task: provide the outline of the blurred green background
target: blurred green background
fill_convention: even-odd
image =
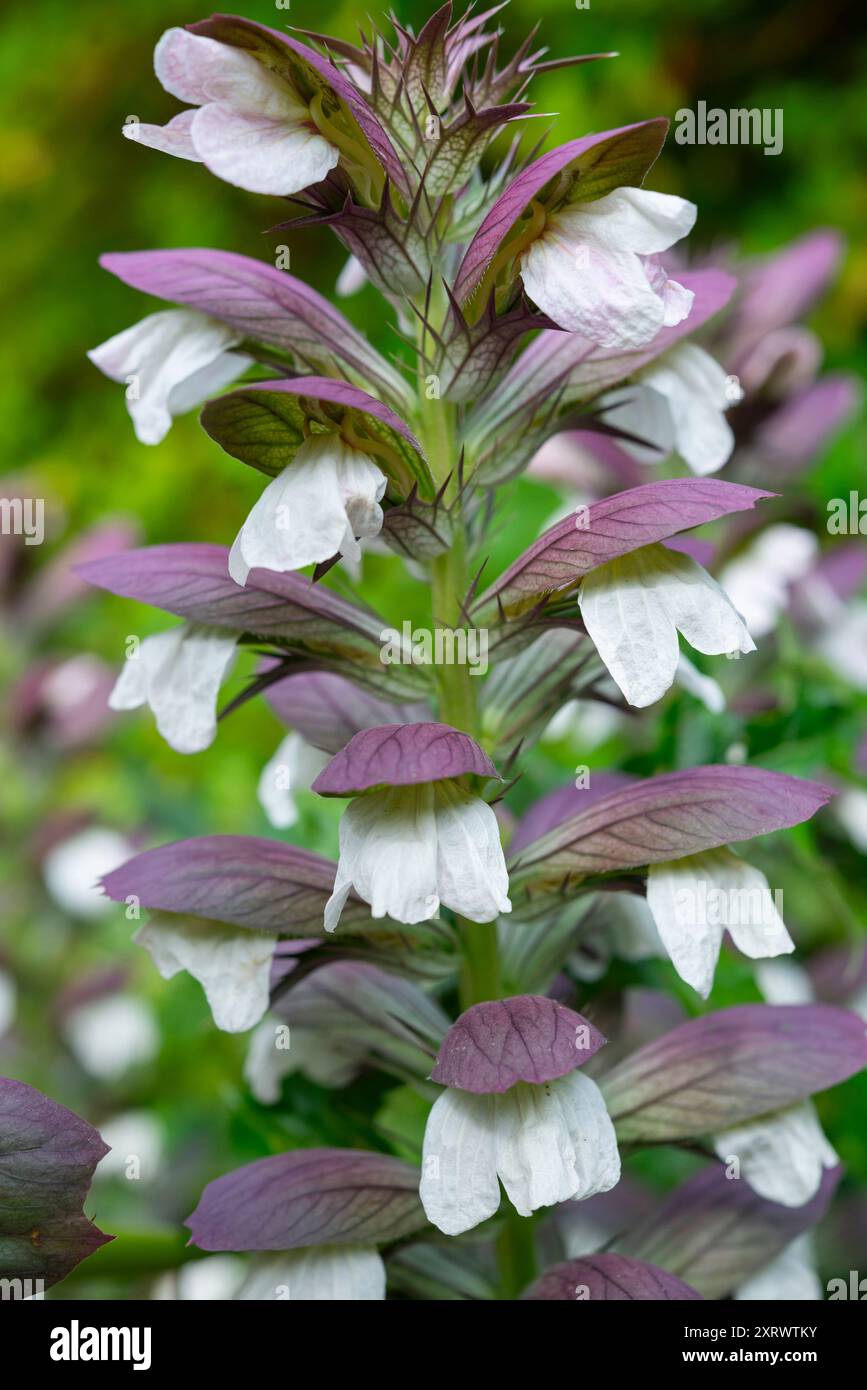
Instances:
[[[173,0],[121,7],[113,0],[7,5],[0,69],[0,184],[6,205],[2,254],[6,330],[0,343],[0,430],[4,472],[47,499],[56,521],[44,553],[28,552],[34,568],[86,527],[111,518],[134,518],[143,544],[187,539],[229,543],[261,488],[260,477],[226,455],[186,415],[156,449],[136,443],[121,392],[86,361],[85,351],[157,307],[97,268],[101,251],[206,245],[269,258],[278,239],[290,241],[293,273],[330,294],[345,257],[338,243],[317,231],[267,238],[262,231],[281,217],[279,205],[216,181],[203,167],[158,154],[121,138],[127,116],[164,123],[179,107],[152,76],[152,48],[163,29],[205,16]],[[259,772],[280,738],[280,725],[260,701],[230,719],[210,751],[185,760],[162,744],[147,713],[118,719],[102,743],[63,757],[7,737],[0,752],[0,804],[6,833],[0,868],[5,933],[0,958],[18,980],[19,1010],[13,1030],[0,1043],[2,1070],[33,1083],[98,1124],[114,1113],[147,1109],[158,1117],[173,1161],[171,1191],[158,1184],[146,1198],[104,1183],[89,1206],[105,1229],[162,1228],[166,1241],[99,1255],[102,1269],[77,1282],[90,1296],[143,1291],[145,1276],[177,1258],[181,1240],[171,1234],[212,1175],[288,1143],[375,1142],[369,1095],[333,1096],[306,1082],[293,1083],[293,1105],[270,1112],[250,1101],[239,1078],[244,1041],[216,1033],[198,987],[185,976],[166,985],[130,939],[130,924],[117,911],[93,924],[70,922],[44,897],[34,865],[33,836],[55,814],[71,809],[150,843],[205,833],[272,834],[254,795]],[[584,10],[561,0],[514,0],[501,14],[509,52],[536,23],[552,57],[617,49],[619,58],[547,75],[533,86],[538,111],[557,113],[555,142],[693,105],[783,107],[785,144],[777,158],[756,147],[666,147],[653,176],[653,187],[690,197],[700,208],[693,249],[764,252],[822,224],[839,228],[849,244],[842,273],[811,321],[826,345],[826,365],[865,374],[867,305],[867,45],[861,5],[835,0],[775,4],[757,0],[595,0]],[[155,1060],[114,1083],[97,1083],[74,1065],[51,1020],[57,991],[83,975],[119,962],[131,971],[130,988],[156,1012],[161,1040]],[[776,678],[783,714],[753,733],[752,743],[767,764],[806,774],[849,768],[852,741],[863,722],[863,701],[823,687],[784,649]],[[807,830],[793,835],[779,876],[797,907],[799,941],[850,941],[864,920],[863,860],[841,842]],[[633,742],[617,736],[594,757],[645,772],[718,758],[745,730],[732,715],[712,727],[676,694]],[[158,614],[95,594],[40,639],[38,654],[90,651],[118,664],[128,632],[142,635],[166,625]],[[825,501],[865,482],[864,420],[852,422],[798,487],[822,524]],[[291,9],[249,0],[240,12],[276,27],[291,24],[353,38],[366,7],[321,0],[292,0]],[[837,1091],[823,1113],[854,1178],[867,1179],[865,1097],[854,1083]],[[392,622],[414,613],[424,597],[406,587],[397,560],[366,559],[364,596]],[[554,489],[522,480],[500,545],[515,555],[561,503]],[[310,796],[290,837],[327,853],[336,850],[337,809]],[[570,775],[575,749],[547,744],[516,798],[516,805]],[[387,352],[393,343],[379,298],[368,287],[342,307]],[[710,1007],[757,996],[744,962],[722,970]],[[6,619],[0,674],[13,681],[37,654]],[[432,7],[404,0],[395,13],[418,29]],[[653,978],[684,997],[667,965]]]

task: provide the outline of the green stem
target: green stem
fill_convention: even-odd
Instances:
[[[432,562],[432,617],[435,625],[461,626],[461,609],[469,584],[466,532],[457,485],[457,454],[454,407],[444,399],[427,399],[420,368],[419,395],[419,429],[433,476],[440,487],[450,477],[446,498],[452,505],[453,538],[449,549]],[[462,957],[459,986],[460,1004],[462,1011],[477,1003],[503,998],[503,984],[496,923],[476,923],[457,918]],[[532,1280],[537,1269],[532,1222],[521,1217],[506,1200],[503,1227],[496,1244],[502,1299],[515,1299]],[[466,665],[442,663],[436,671],[439,700],[439,716],[441,720],[478,738],[476,682]],[[424,350],[424,330],[419,339]]]

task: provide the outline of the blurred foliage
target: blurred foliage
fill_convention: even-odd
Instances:
[[[269,258],[280,238],[262,234],[283,215],[274,203],[220,183],[201,167],[128,143],[120,132],[129,114],[162,123],[178,108],[152,77],[151,51],[164,28],[202,16],[174,0],[120,7],[112,0],[7,5],[0,69],[0,187],[7,203],[2,254],[6,330],[0,343],[0,439],[6,471],[48,499],[56,520],[46,553],[99,520],[133,517],[143,542],[230,541],[261,487],[260,477],[220,451],[189,414],[156,449],[135,442],[119,388],[98,375],[83,353],[155,307],[97,267],[101,251],[204,245]],[[199,987],[184,975],[166,985],[129,940],[130,926],[120,909],[90,925],[63,919],[32,874],[34,837],[48,818],[71,809],[151,843],[204,833],[272,834],[255,798],[258,773],[280,737],[279,723],[261,702],[252,702],[226,723],[210,751],[185,760],[165,747],[146,714],[118,719],[100,745],[62,757],[14,742],[3,749],[0,782],[6,834],[0,860],[5,929],[0,958],[16,974],[21,1004],[14,1030],[0,1042],[1,1067],[41,1088],[97,1124],[117,1111],[148,1107],[165,1125],[171,1181],[151,1187],[117,1181],[100,1185],[89,1206],[104,1229],[165,1231],[164,1242],[110,1246],[65,1287],[85,1296],[142,1296],[154,1271],[183,1257],[175,1233],[208,1179],[255,1156],[299,1144],[392,1141],[397,1152],[413,1153],[421,1120],[416,1097],[367,1078],[336,1097],[299,1078],[287,1084],[285,1105],[273,1111],[251,1101],[240,1077],[245,1040],[216,1033]],[[538,112],[557,112],[555,142],[693,105],[783,108],[785,144],[776,158],[755,147],[666,147],[652,186],[689,197],[700,206],[692,252],[771,249],[820,224],[839,227],[850,244],[841,277],[814,317],[831,365],[862,373],[867,365],[867,249],[862,234],[867,217],[867,43],[861,5],[840,0],[594,0],[584,9],[561,0],[513,0],[503,15],[508,50],[536,23],[552,55],[617,50],[621,56],[543,77],[533,90]],[[772,714],[711,716],[674,691],[655,714],[592,750],[592,763],[646,773],[722,758],[740,741],[756,762],[802,775],[847,774],[865,706],[786,643],[760,674],[779,700]],[[755,859],[784,889],[792,933],[807,948],[853,940],[867,911],[862,858],[822,822],[757,845]],[[115,1083],[97,1082],[78,1069],[56,1029],[57,990],[93,970],[115,964],[131,972],[128,987],[155,1008],[162,1042],[156,1059]],[[165,625],[159,614],[94,594],[46,635],[42,649],[64,654],[90,650],[117,664],[126,635]],[[864,483],[865,430],[856,422],[797,487],[821,532],[826,499]],[[491,548],[496,565],[525,547],[562,502],[553,488],[522,480],[504,498]],[[867,1182],[867,1096],[862,1077],[822,1100],[823,1118],[855,1181]],[[289,23],[352,38],[365,7],[328,0],[292,0],[291,8],[245,0],[242,13],[278,27]],[[408,588],[397,560],[365,560],[364,597],[391,622],[418,611],[419,590]],[[293,273],[329,294],[345,258],[340,245],[316,231],[290,235]],[[582,751],[565,739],[543,745],[511,801],[515,809],[569,776]],[[302,794],[302,817],[289,836],[326,853],[335,852],[338,808]],[[387,353],[396,346],[377,296],[367,288],[342,307]],[[722,964],[708,1009],[757,997],[750,968],[729,956]],[[624,967],[624,979],[666,987],[694,1012],[697,1002],[666,963]],[[2,675],[19,676],[33,656],[9,624],[3,632]],[[431,9],[417,0],[400,0],[396,14],[418,28]],[[530,122],[535,138],[555,121]],[[241,688],[241,664],[226,693]]]

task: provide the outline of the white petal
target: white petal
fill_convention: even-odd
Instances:
[[[239,1300],[342,1301],[380,1301],[385,1299],[386,1273],[382,1259],[375,1249],[362,1246],[330,1246],[324,1245],[282,1253],[255,1257],[247,1278],[235,1298]]]
[[[640,463],[655,464],[660,462],[672,452],[675,446],[674,424],[667,399],[642,381],[638,381],[605,395],[601,403],[605,409],[604,422],[635,436],[646,443],[639,444],[625,439],[617,440],[618,447]]]
[[[791,1243],[773,1260],[734,1291],[733,1298],[738,1301],[761,1301],[766,1302],[787,1301],[822,1301],[824,1297],[823,1287],[815,1269],[815,1260],[810,1233],[806,1233]]]
[[[240,109],[263,110],[269,115],[303,113],[306,109],[285,81],[273,73],[248,52],[205,36],[195,35],[182,28],[171,28],[162,35],[155,49],[154,64],[156,75],[164,89],[181,100],[199,106],[215,101],[226,101]]]
[[[610,941],[614,955],[623,960],[636,961],[662,955],[664,951],[654,920],[645,898],[630,892],[615,892],[600,895],[598,910],[600,918],[600,933]]]
[[[332,892],[324,908],[324,931],[331,932],[337,929],[343,909],[353,887],[351,880],[345,877],[338,868]]]
[[[247,355],[233,352],[225,352],[201,367],[184,380],[172,387],[168,401],[170,415],[175,417],[190,411],[226,386],[235,382],[252,363],[254,359]]]
[[[766,1200],[790,1207],[802,1207],[818,1192],[825,1168],[835,1166],[840,1160],[823,1132],[812,1102],[805,1102],[735,1128],[714,1137],[714,1150],[725,1164],[735,1157],[739,1160],[740,1176],[756,1192]]]
[[[728,928],[737,947],[753,958],[775,956],[795,949],[775,906],[765,876],[724,847],[666,863],[649,866],[646,897],[662,941],[679,975],[705,998],[709,994],[724,932]]]
[[[520,1215],[528,1216],[536,1209],[572,1199],[581,1199],[612,1189],[620,1179],[620,1163],[614,1128],[597,1084],[579,1070],[544,1085],[530,1085],[521,1082],[495,1098],[496,1169],[508,1196]]]
[[[725,411],[731,403],[727,394],[728,377],[721,366],[703,349],[688,343],[675,347],[640,376],[643,384],[667,399],[673,424],[675,447],[693,472],[702,476],[716,471],[725,464],[734,449],[734,437],[725,417]]]
[[[499,1207],[500,1193],[495,1160],[495,1096],[477,1095],[449,1088],[438,1097],[429,1115],[424,1136],[420,1198],[428,1219],[447,1235],[454,1235],[471,1229],[493,1215]]]
[[[688,307],[682,287],[663,284],[661,293],[651,281],[659,281],[653,266],[650,277],[641,259],[666,249],[692,229],[696,207],[676,197],[634,189],[620,189],[600,199],[572,207],[549,218],[541,236],[529,246],[520,263],[527,294],[562,328],[578,333],[604,348],[627,351],[651,342],[665,322],[678,322]]]
[[[599,199],[578,205],[565,216],[580,218],[598,236],[612,245],[646,256],[656,255],[668,249],[692,231],[697,215],[696,205],[677,196],[636,188],[622,187]]]
[[[283,739],[272,757],[262,770],[258,785],[257,796],[271,824],[276,828],[283,829],[295,823],[298,814],[293,792],[300,790],[308,790],[318,774],[329,762],[329,755],[307,743],[298,733],[293,731]]]
[[[148,950],[163,978],[170,979],[182,970],[188,971],[203,987],[217,1027],[226,1032],[242,1032],[256,1025],[268,1008],[270,972],[276,937],[216,923],[187,921],[155,913],[135,934],[134,940]]]
[[[368,278],[366,270],[356,256],[350,254],[341,271],[335,286],[336,292],[340,297],[348,297],[360,291],[367,282]]]
[[[191,623],[144,639],[137,651],[129,656],[109,701],[113,708],[135,708],[143,683],[148,704],[153,711],[159,733],[176,752],[191,754],[207,748],[216,736],[216,705],[220,684],[236,652],[236,637],[219,630]]]
[[[337,916],[347,895],[347,885],[352,885],[360,897],[370,904],[372,915],[377,918],[387,915],[398,921],[410,924],[436,917],[439,907],[437,888],[437,832],[432,785],[422,784],[418,786],[391,788],[355,797],[344,812],[340,826],[340,857],[334,895],[339,901]],[[333,917],[326,907],[326,928]]]
[[[790,585],[808,573],[817,559],[818,543],[815,536],[804,528],[783,523],[768,528],[752,543],[723,569],[720,581],[756,637],[760,637],[773,630],[781,613],[788,606]]]
[[[579,600],[585,625],[607,669],[629,703],[643,708],[662,696],[674,680],[679,658],[678,631],[697,649],[707,654],[755,650],[745,624],[719,585],[692,558],[659,545],[648,545],[598,568],[583,579]]]
[[[113,380],[127,383],[126,404],[141,443],[157,444],[170,429],[172,414],[170,404],[173,393],[195,374],[210,366],[241,339],[237,331],[195,310],[179,309],[158,312],[116,335],[87,354],[95,365]]]
[[[298,117],[270,117],[257,108],[241,110],[224,102],[214,102],[202,107],[196,114],[191,127],[193,145],[200,159],[218,178],[251,192],[284,196],[299,192],[310,185],[322,181],[339,161],[339,151]]]
[[[382,513],[379,503],[388,481],[368,456],[348,448],[335,433],[313,437],[300,447],[293,461],[268,486],[246,519],[230,555],[229,572],[236,582],[243,584],[250,569],[258,567],[284,572],[327,560],[346,544],[349,516],[359,516],[364,525],[363,535],[375,534],[382,525]]]
[[[498,915],[512,911],[508,893],[508,878],[498,825],[494,811],[479,797],[446,779],[434,784],[434,809],[436,818],[438,895],[442,904],[472,921],[480,923],[493,921]]]
[[[701,673],[689,659],[681,651],[679,658],[675,679],[679,686],[697,698],[711,713],[721,713],[726,709],[726,702],[724,693],[716,680]]]
[[[280,1099],[282,1078],[300,1071],[321,1085],[339,1088],[349,1083],[358,1073],[364,1053],[363,1045],[356,1049],[334,1043],[320,1030],[306,1029],[294,1024],[290,1028],[274,1017],[264,1019],[252,1034],[243,1070],[244,1078],[255,1098],[263,1104],[275,1104]]]
[[[137,143],[194,162],[202,162],[192,142],[191,127],[195,111],[187,110],[179,113],[163,126],[136,121],[126,123],[121,131],[125,137]]]
[[[815,1001],[815,993],[811,979],[807,971],[793,960],[777,958],[760,961],[755,969],[755,982],[766,1002],[770,1004],[783,1005],[811,1003]]]

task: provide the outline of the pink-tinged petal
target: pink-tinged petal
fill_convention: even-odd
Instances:
[[[361,93],[332,61],[288,35],[243,18],[218,14],[188,27],[193,34],[204,35],[261,57],[268,68],[285,78],[299,98],[307,104],[320,93],[326,100],[326,110],[336,96],[344,103],[357,123],[377,160],[394,184],[406,194],[410,191],[402,165],[385,130]]]
[[[680,858],[706,850],[751,839],[807,820],[831,798],[831,790],[817,783],[760,768],[711,765],[652,777],[614,791],[522,849],[514,864],[522,880],[576,874],[602,874]]]
[[[585,788],[570,783],[547,794],[532,804],[524,814],[509,841],[509,852],[513,858],[525,847],[541,837],[572,816],[587,809],[609,793],[634,781],[628,773],[614,772],[593,773],[590,784]]]
[[[721,1299],[730,1296],[742,1283],[776,1257],[791,1242],[822,1219],[839,1181],[841,1169],[827,1171],[818,1195],[799,1209],[769,1202],[756,1194],[744,1180],[732,1180],[723,1164],[711,1164],[675,1191],[619,1242],[629,1256],[654,1263],[688,1282],[706,1299]]]
[[[389,723],[407,723],[425,720],[429,712],[424,704],[397,705],[380,698],[369,691],[355,686],[347,679],[329,672],[317,671],[289,676],[267,688],[266,699],[283,723],[301,734],[306,741],[315,747],[333,753],[339,752],[357,732]]]
[[[300,370],[334,376],[350,375],[380,391],[399,405],[407,403],[407,392],[402,378],[328,300],[298,279],[272,265],[235,253],[199,248],[104,254],[99,264],[126,284],[147,294],[193,308],[232,326],[244,337],[289,351]]]
[[[224,45],[209,39],[205,40],[195,37],[184,28],[173,27],[163,33],[154,51],[154,67],[157,78],[165,90],[179,99],[194,105],[201,105],[215,98],[214,86],[231,66],[235,55]]]
[[[324,1148],[282,1152],[246,1165],[209,1183],[186,1225],[192,1230],[191,1243],[205,1250],[291,1250],[303,1247],[395,1241],[426,1224],[418,1195],[419,1171],[395,1158],[381,1153]]]
[[[662,1142],[716,1133],[795,1103],[848,1078],[867,1066],[867,1026],[857,1014],[830,1005],[742,1005],[689,1021],[620,1062],[600,1083],[621,1141]]]
[[[489,757],[470,736],[443,723],[421,722],[410,724],[390,724],[361,731],[334,757],[313,784],[313,790],[321,795],[346,797],[386,786],[405,786],[473,774],[485,778],[499,778],[499,773]]]
[[[431,1078],[443,1085],[475,1093],[503,1093],[520,1081],[539,1084],[564,1076],[589,1060],[605,1043],[606,1039],[581,1015],[545,996],[522,995],[503,1000],[482,1002],[467,1009],[445,1035]]]
[[[855,378],[842,375],[830,375],[789,398],[761,424],[751,444],[751,451],[774,476],[793,476],[813,462],[816,455],[846,423],[859,406],[863,395],[861,384]]]
[[[549,594],[573,588],[584,575],[614,559],[683,531],[738,511],[750,510],[757,502],[772,497],[772,493],[718,480],[685,478],[651,483],[593,502],[581,516],[570,515],[549,529],[475,602],[474,613],[493,614],[501,604],[507,613],[519,612]]]
[[[261,838],[238,836],[212,836],[172,843],[141,853],[102,879],[102,887],[109,898],[120,903],[133,898],[144,908],[215,920],[256,931],[302,935],[323,935],[323,912],[333,885],[337,866],[331,861],[305,849]],[[344,909],[343,926],[347,929],[370,916],[366,907],[353,897]]]
[[[150,123],[138,122],[125,124],[122,132],[128,139],[159,151],[194,162],[201,162],[201,158],[193,144],[191,130],[193,118],[197,113],[193,110],[187,110],[178,114],[163,126]]]
[[[520,173],[498,199],[479,227],[461,263],[454,287],[455,296],[460,303],[465,302],[479,286],[499,247],[527,207],[553,179],[560,177],[563,197],[568,203],[602,197],[620,185],[640,183],[659,153],[668,128],[667,119],[656,119],[576,139],[542,156]]]
[[[69,1110],[25,1083],[0,1077],[0,1279],[43,1281],[45,1289],[65,1278],[76,1265],[111,1240],[88,1219],[83,1210],[95,1168],[109,1150],[95,1128]]]
[[[702,1295],[674,1275],[654,1265],[611,1252],[589,1255],[552,1266],[541,1275],[521,1297],[528,1301],[691,1301],[702,1300]]]
[[[254,193],[289,196],[325,179],[338,162],[339,151],[308,125],[290,119],[272,118],[255,111],[240,111],[223,102],[213,102],[196,112],[190,131],[196,154],[211,172],[228,183]]]
[[[749,264],[742,273],[743,284],[728,332],[732,340],[732,365],[736,371],[739,358],[765,336],[802,318],[829,283],[840,260],[842,248],[839,233],[830,229],[822,229],[808,234],[757,264]]]

